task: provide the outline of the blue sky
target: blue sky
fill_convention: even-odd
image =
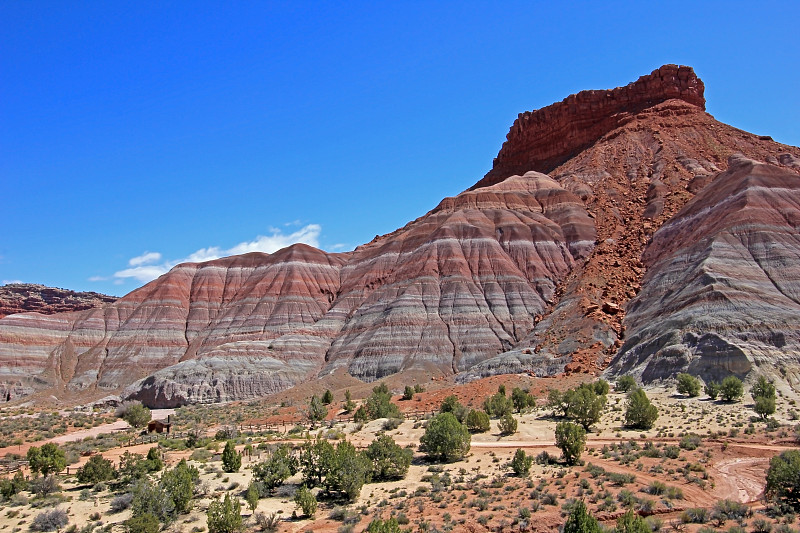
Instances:
[[[300,240],[330,251],[347,250],[401,226],[473,184],[486,172],[518,113],[547,105],[580,90],[619,87],[666,63],[691,64],[706,84],[707,110],[721,121],[793,145],[800,144],[798,2],[406,2],[60,2],[4,0],[0,2],[0,182],[3,228],[0,234],[0,282],[20,281],[123,295],[181,260],[202,259],[256,249],[270,251]]]

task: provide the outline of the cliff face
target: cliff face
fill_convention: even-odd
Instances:
[[[116,301],[116,297],[93,292],[79,292],[33,284],[7,284],[0,287],[0,318],[11,314],[27,312],[35,312],[48,315],[56,313],[94,308]]]
[[[728,171],[720,174],[677,214],[656,232],[644,255],[647,271],[640,294],[630,303],[626,319],[627,339],[610,367],[611,372],[635,372],[645,381],[667,378],[682,370],[708,379],[720,380],[731,373],[744,378],[754,366],[762,373],[797,384],[800,380],[800,177],[793,172],[738,156],[731,156]]]
[[[639,112],[671,99],[681,100],[701,109],[705,110],[704,86],[691,67],[666,65],[648,75],[642,77],[626,86],[610,90],[589,90],[572,95],[562,101],[532,112],[522,112],[512,126],[491,170],[475,187],[480,187],[501,181],[510,175],[523,173],[530,170],[549,173],[588,147],[605,134],[628,123]]]
[[[710,376],[780,361],[796,368],[794,333],[780,329],[778,321],[794,324],[785,314],[762,316],[793,300],[799,274],[788,268],[772,290],[763,279],[779,280],[778,265],[792,264],[798,252],[794,180],[800,170],[800,150],[721,124],[703,110],[702,84],[688,67],[666,66],[622,89],[582,92],[554,106],[519,116],[490,173],[481,182],[400,229],[344,254],[330,254],[299,244],[272,254],[249,254],[182,266],[104,308],[52,315],[20,314],[0,319],[0,384],[14,396],[43,392],[64,398],[120,392],[156,407],[196,401],[242,399],[278,391],[323,375],[346,372],[367,382],[410,369],[465,380],[496,373],[521,372],[550,375],[566,372],[600,373],[613,361],[611,372],[634,371],[647,380],[665,377],[676,368],[690,368]],[[769,224],[745,230],[712,223],[714,212],[744,224],[750,216],[769,217]],[[769,189],[756,202],[764,210],[734,209],[727,199],[746,191],[748,199]],[[733,364],[711,363],[710,352],[730,348]],[[727,264],[725,278],[705,275],[709,263]],[[719,284],[740,285],[736,306]],[[762,162],[745,171],[736,153]],[[664,295],[671,285],[687,285],[681,295]],[[734,269],[736,252],[744,256],[742,271]],[[690,233],[683,221],[703,219]],[[724,323],[706,320],[703,314],[724,316]],[[695,205],[707,206],[694,215],[684,214]],[[719,260],[715,254],[723,242],[728,247]],[[741,190],[735,180],[754,182]],[[730,244],[733,234],[742,246]]]

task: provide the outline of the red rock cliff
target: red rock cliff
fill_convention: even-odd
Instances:
[[[16,313],[31,312],[36,312],[47,315],[62,312],[84,310],[99,307],[105,304],[114,302],[118,298],[94,292],[78,292],[35,284],[24,284],[18,283],[5,285],[0,287],[0,318]]]
[[[666,65],[625,86],[610,90],[587,90],[570,96],[562,101],[534,111],[521,113],[513,124],[491,170],[473,188],[489,186],[515,174],[522,175],[528,171],[549,173],[569,159],[588,147],[605,134],[629,122],[636,113],[670,99],[679,99],[705,110],[704,85],[689,66]]]

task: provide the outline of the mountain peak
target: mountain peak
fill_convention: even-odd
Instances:
[[[677,99],[697,107],[700,111],[705,110],[704,85],[690,66],[669,65],[663,66],[625,86],[607,90],[586,90],[570,96],[561,101],[537,110],[520,113],[512,126],[491,170],[472,189],[497,183],[512,175],[523,175],[526,171],[550,172],[581,151],[608,132],[628,122],[639,112],[668,100]]]

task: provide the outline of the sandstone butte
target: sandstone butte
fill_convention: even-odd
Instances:
[[[0,318],[13,314],[27,312],[35,312],[48,315],[60,312],[83,310],[101,306],[116,301],[116,297],[93,292],[80,292],[34,284],[12,283],[0,287]]]
[[[0,319],[0,390],[12,396],[55,397],[63,401],[118,394],[156,406],[248,398],[273,393],[322,376],[347,374],[368,382],[412,370],[463,381],[494,374],[524,372],[541,376],[569,373],[631,372],[649,382],[689,369],[707,380],[732,373],[745,378],[753,368],[796,389],[800,380],[800,236],[800,150],[718,122],[705,111],[704,85],[690,67],[667,65],[622,88],[582,92],[538,111],[522,113],[512,126],[490,172],[475,185],[399,229],[346,253],[329,253],[298,244],[269,255],[257,253],[177,266],[160,278],[103,307],[50,315],[29,312]]]

